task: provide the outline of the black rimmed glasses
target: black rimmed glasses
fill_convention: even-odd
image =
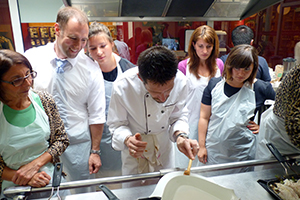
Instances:
[[[24,83],[25,79],[27,79],[31,81],[35,78],[36,78],[37,74],[38,73],[34,71],[30,73],[27,76],[18,78],[10,82],[11,81],[8,81],[0,80],[1,82],[5,82],[6,83],[11,84],[16,87],[20,86]]]

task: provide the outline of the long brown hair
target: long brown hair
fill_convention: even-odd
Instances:
[[[199,58],[195,49],[194,46],[199,39],[203,39],[206,43],[213,45],[213,49],[210,56],[209,57],[205,62],[208,67],[210,73],[210,77],[214,77],[217,71],[216,64],[216,59],[218,58],[219,52],[219,40],[217,35],[214,29],[209,26],[205,25],[198,27],[192,34],[189,43],[188,51],[189,57],[190,59],[188,65],[189,63],[190,69],[189,67],[190,73],[194,74],[198,80],[200,77],[198,73],[198,67],[200,63],[200,58]]]

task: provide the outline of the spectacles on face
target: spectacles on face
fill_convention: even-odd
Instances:
[[[27,76],[18,78],[10,82],[11,81],[8,81],[0,80],[2,82],[4,82],[12,85],[16,87],[20,86],[24,83],[25,79],[27,79],[31,81],[35,78],[36,78],[37,74],[38,73],[34,71],[30,73]]]

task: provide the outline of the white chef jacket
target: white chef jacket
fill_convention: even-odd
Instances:
[[[166,102],[162,103],[157,103],[151,96],[145,88],[144,83],[138,78],[138,68],[135,67],[126,71],[119,80],[115,81],[114,84],[108,114],[107,123],[112,134],[112,145],[114,149],[122,151],[122,174],[134,174],[138,173],[138,160],[129,155],[127,146],[123,143],[126,137],[138,133],[155,136],[154,142],[159,147],[155,155],[159,155],[157,159],[160,164],[161,164],[159,168],[169,168],[174,167],[174,151],[172,142],[174,142],[173,133],[177,130],[181,130],[189,134],[189,129],[187,121],[187,109],[185,108],[185,104],[188,91],[187,79],[182,73],[178,72],[174,81],[174,86]],[[153,150],[148,144],[146,148],[150,148],[149,151]],[[154,171],[159,170],[156,167]]]
[[[190,90],[187,100],[187,108],[189,112],[188,119],[190,135],[189,136],[190,139],[196,139],[198,142],[198,124],[200,116],[201,100],[202,100],[203,92],[205,88],[208,84],[210,77],[205,77],[200,75],[200,79],[197,79],[195,75],[191,73],[190,74],[189,65],[187,64],[186,71],[186,76],[188,79]],[[175,163],[176,167],[184,168],[188,165],[189,159],[181,152],[177,149],[175,151]],[[217,71],[214,77],[220,77],[221,75],[220,70],[216,65]],[[198,160],[196,159],[192,164],[193,167],[197,166],[197,164]],[[188,64],[189,60],[188,58],[187,62]]]
[[[66,58],[69,62],[65,68],[65,72],[61,74],[56,73],[56,64],[55,59],[57,56],[54,50],[54,43],[48,43],[47,45],[36,48],[29,49],[25,54],[35,71],[37,71],[37,76],[34,82],[34,88],[38,90],[46,91],[53,95],[57,105],[60,115],[64,122],[66,130],[70,140],[70,145],[62,155],[62,160],[64,163],[64,169],[69,175],[70,180],[80,180],[90,178],[88,166],[88,161],[90,153],[91,141],[89,125],[94,124],[101,124],[105,123],[105,92],[103,76],[98,65],[85,55],[83,50],[78,54],[76,58]]]

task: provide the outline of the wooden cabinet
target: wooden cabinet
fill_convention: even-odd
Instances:
[[[256,29],[257,31],[257,39],[255,43],[261,56],[265,57],[270,67],[274,67],[274,65],[279,64],[283,58],[294,57],[294,48],[296,43],[300,41],[300,2],[296,1],[290,2],[285,1],[281,4],[277,4],[262,11],[258,13],[258,21]],[[280,6],[283,6],[283,11],[284,12],[280,13]]]

